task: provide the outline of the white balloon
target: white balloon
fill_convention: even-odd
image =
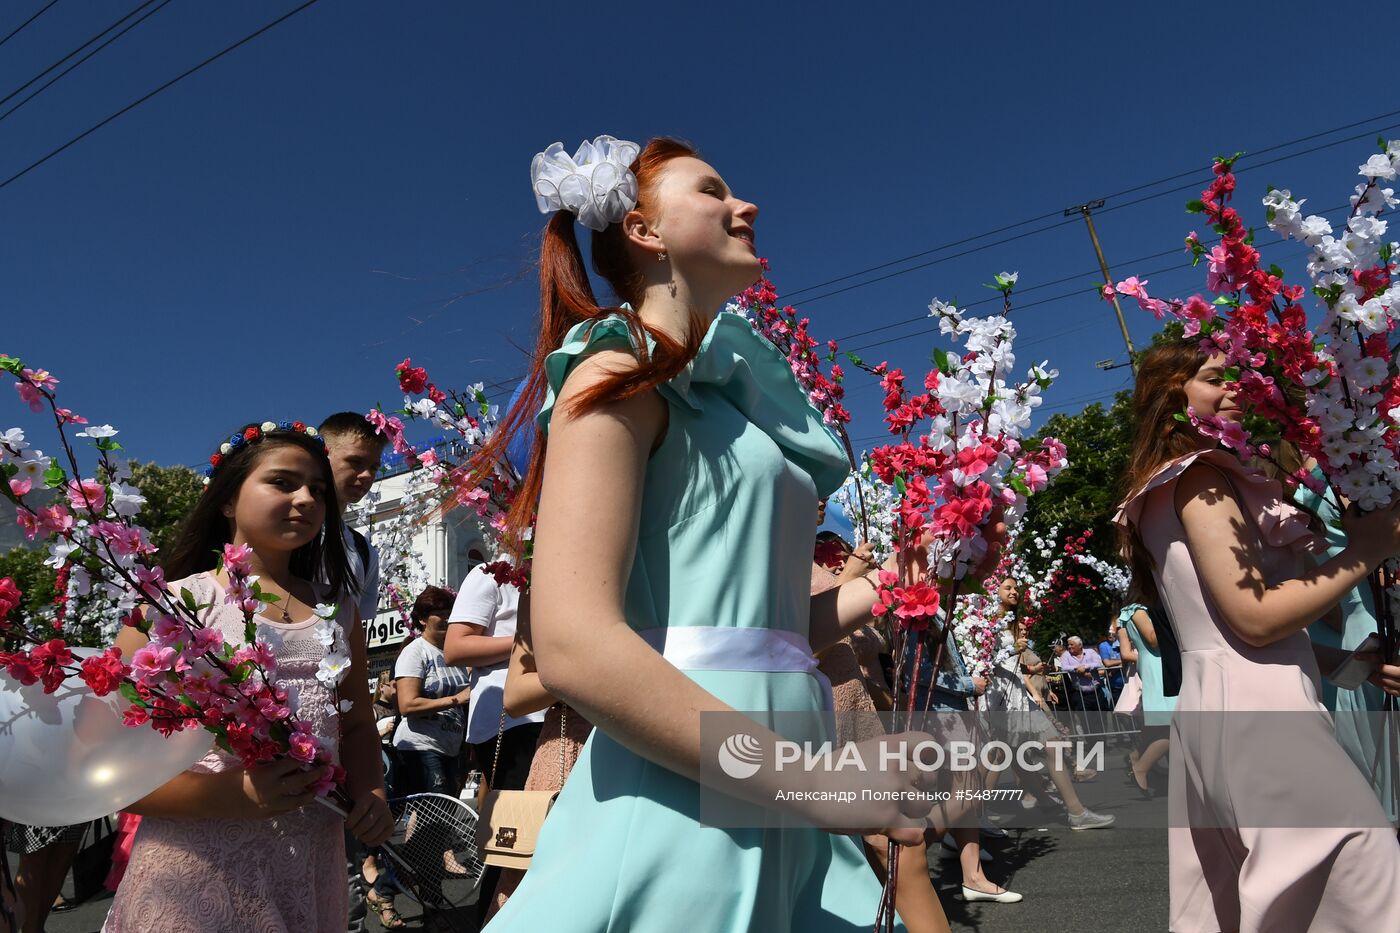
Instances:
[[[6,673],[0,671],[0,818],[36,826],[61,826],[96,819],[134,803],[201,759],[213,745],[213,735],[203,729],[188,729],[165,738],[149,725],[126,727],[120,712],[130,704],[116,692],[100,698],[76,675],[69,676],[54,694],[45,694],[41,682],[24,687]],[[79,658],[98,653],[96,649],[73,648]]]

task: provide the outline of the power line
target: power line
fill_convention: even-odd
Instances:
[[[1062,216],[1062,211],[1054,211],[943,244],[922,251],[785,293],[782,297],[785,302],[797,295],[896,265],[993,235],[1045,220]],[[1373,132],[1382,132],[1396,127],[1389,126],[1371,130],[1366,133],[1333,142],[1254,165],[1249,164],[1250,160],[1262,155],[1366,124],[1400,115],[1400,109],[1255,150],[1240,159],[1249,169],[1260,168],[1286,159],[1308,154],[1328,147],[1368,136]],[[1102,196],[1109,200],[1169,182],[1211,171],[1210,166],[1186,171],[1140,184]],[[1188,185],[1153,194],[1112,208],[1129,206],[1192,187]],[[869,281],[878,282],[902,273],[898,272]],[[977,248],[987,248],[1011,241],[1004,240]],[[1055,224],[1032,232],[1042,232],[1064,224]],[[830,295],[823,295],[816,298],[803,299],[804,304]],[[912,271],[928,266],[924,264],[904,271]],[[829,294],[838,294],[849,289],[842,289]],[[971,250],[957,255],[967,255]]]
[[[8,34],[0,39],[0,46],[2,46],[17,34],[41,16],[57,3],[59,0],[49,0],[49,2]]]
[[[6,119],[23,106],[108,46],[136,26],[165,7],[172,0],[162,0],[158,5],[146,12],[117,32],[105,41],[14,105],[11,109],[0,115],[0,121]]]
[[[218,52],[105,118],[0,183],[0,189],[4,188],[109,123],[210,64],[315,4],[319,0],[308,0],[300,5]]]
[[[156,0],[144,0],[134,8],[55,62],[44,69],[4,97],[0,99],[0,104],[4,104],[33,84],[41,79],[48,73],[79,53],[123,22],[130,18]]]

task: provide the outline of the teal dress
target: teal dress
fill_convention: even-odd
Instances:
[[[684,627],[773,629],[801,642],[809,654],[811,543],[818,499],[838,489],[849,469],[842,447],[804,396],[783,356],[740,316],[721,312],[711,324],[696,358],[677,377],[657,389],[669,407],[669,427],[646,468],[636,552],[625,596],[626,622],[645,636]],[[519,888],[487,928],[489,933],[682,929],[689,933],[868,931],[875,919],[882,887],[865,859],[858,838],[807,828],[722,829],[702,824],[699,785],[626,749],[600,728],[593,731],[541,832],[534,858]],[[821,712],[828,704],[829,684],[811,673],[705,669],[684,673],[733,708],[762,718],[764,711]],[[537,424],[547,431],[554,402],[569,373],[586,355],[609,348],[636,352],[625,321],[615,316],[578,324],[545,362],[549,391]],[[663,702],[665,698],[637,696],[636,703]]]
[[[1353,690],[1340,689],[1324,676],[1321,681],[1320,700],[1332,712],[1338,742],[1368,778],[1392,822],[1399,816],[1391,788],[1394,777],[1389,763],[1393,758],[1382,715],[1384,693],[1368,682]],[[1369,634],[1379,631],[1369,582],[1348,591],[1340,604],[1344,629],[1340,633],[1325,620],[1318,620],[1307,628],[1309,636],[1315,642],[1348,651],[1354,651]],[[1323,523],[1327,549],[1317,562],[1324,562],[1344,550],[1349,541],[1340,524],[1341,511],[1337,507],[1335,495],[1329,487],[1321,497],[1300,484],[1293,493],[1293,500],[1317,515]]]
[[[1176,698],[1165,695],[1161,656],[1159,650],[1148,646],[1132,618],[1136,611],[1146,609],[1143,605],[1134,603],[1121,608],[1118,621],[1128,631],[1130,639],[1138,653],[1137,668],[1142,688],[1142,705],[1144,726],[1168,727],[1176,705]]]

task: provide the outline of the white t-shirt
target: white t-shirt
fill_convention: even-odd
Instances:
[[[374,622],[378,610],[380,577],[379,556],[376,548],[370,543],[367,549],[369,557],[368,567],[362,559],[360,549],[349,525],[343,525],[343,536],[350,574],[359,583],[359,590],[356,599],[362,625],[367,626]]]
[[[408,643],[399,654],[394,667],[394,678],[412,677],[421,679],[420,697],[438,699],[454,695],[467,686],[468,678],[465,669],[446,664],[443,652],[421,636]],[[420,716],[403,715],[394,736],[394,748],[418,751],[431,751],[454,757],[461,749],[465,725],[465,710],[459,706]]]
[[[474,624],[486,627],[484,635],[494,637],[515,636],[518,615],[519,590],[512,585],[501,585],[479,565],[468,573],[460,588],[448,621],[452,623]],[[497,664],[472,668],[471,682],[472,689],[466,741],[473,745],[495,739],[498,732],[509,658]],[[542,722],[545,714],[543,710],[518,718],[507,716],[505,723],[507,729],[528,722]]]

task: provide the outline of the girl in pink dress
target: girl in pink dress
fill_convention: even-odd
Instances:
[[[266,933],[344,933],[348,922],[344,828],[371,846],[385,841],[394,826],[383,787],[378,741],[368,694],[364,639],[352,597],[331,467],[318,437],[287,423],[277,430],[264,429],[225,453],[164,565],[172,590],[188,589],[202,606],[202,623],[220,629],[229,645],[244,642],[243,613],[223,600],[227,576],[214,565],[224,543],[249,544],[261,588],[280,598],[254,620],[277,659],[277,682],[291,694],[294,717],[308,720],[347,772],[345,789],[353,803],[347,821],[314,802],[313,786],[324,774],[287,757],[249,769],[219,749],[126,810],[142,817],[125,874],[104,928],[108,933],[216,933],[221,930]],[[346,633],[352,659],[341,681],[319,668],[327,655],[314,605],[337,601],[342,608],[334,619]],[[127,626],[116,641],[128,658],[148,641],[138,629]]]
[[[1319,670],[1333,670],[1342,652],[1311,643],[1304,629],[1328,611],[1384,558],[1400,551],[1400,508],[1345,516],[1350,547],[1320,566],[1304,559],[1316,539],[1307,514],[1289,505],[1279,484],[1172,417],[1187,408],[1232,420],[1243,416],[1224,386],[1223,357],[1208,357],[1188,342],[1155,346],[1141,357],[1136,389],[1137,433],[1127,475],[1129,494],[1117,519],[1139,584],[1166,608],[1181,648],[1182,685],[1172,725],[1170,823],[1171,930],[1182,933],[1205,931],[1367,931],[1400,929],[1400,848],[1367,782],[1336,742],[1328,714],[1318,699]],[[1400,693],[1400,667],[1377,664],[1371,678],[1389,693]]]

